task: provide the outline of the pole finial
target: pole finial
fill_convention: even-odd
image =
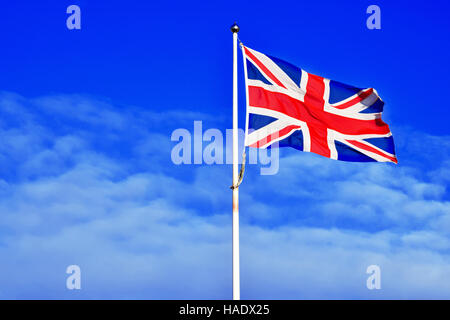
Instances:
[[[240,28],[239,27],[236,23],[235,21],[234,24],[230,27],[232,28],[230,28],[233,33],[235,33],[239,32]]]

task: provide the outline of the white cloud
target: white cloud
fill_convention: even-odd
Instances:
[[[28,99],[12,94],[2,94],[0,98],[0,115],[4,115],[0,129],[0,160],[3,166],[0,184],[0,255],[1,259],[0,296],[4,298],[179,298],[231,298],[231,243],[230,166],[175,166],[170,163],[170,135],[155,123],[167,113],[157,114],[136,108],[117,108],[112,104],[80,96],[63,96]],[[258,167],[249,166],[241,188],[241,239],[242,297],[250,299],[285,298],[450,298],[450,283],[446,278],[450,271],[450,206],[447,187],[450,147],[442,138],[423,135],[424,143],[432,147],[439,145],[445,157],[437,156],[430,163],[410,157],[407,165],[361,164],[338,162],[303,153],[283,149],[279,175],[260,177]],[[82,290],[77,292],[65,290],[65,268],[72,263],[80,265],[82,272]],[[366,267],[371,264],[380,264],[382,275],[382,291],[369,291],[366,287]],[[170,112],[169,124],[175,129],[183,122],[201,119],[205,115]],[[400,148],[405,158],[416,151],[416,145]]]

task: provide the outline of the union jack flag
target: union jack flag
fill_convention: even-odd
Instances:
[[[381,120],[384,103],[373,88],[361,89],[309,73],[289,63],[242,46],[244,58],[247,95],[247,133],[244,145],[259,148],[266,148],[276,142],[282,147],[289,146],[303,151],[315,153],[335,160],[363,162],[372,161],[397,163],[392,135],[388,125]]]

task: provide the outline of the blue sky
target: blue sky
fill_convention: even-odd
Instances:
[[[231,34],[229,27],[235,19],[241,27],[240,38],[247,46],[291,62],[311,72],[352,85],[375,88],[386,103],[383,117],[393,131],[400,165],[339,162],[283,148],[278,175],[261,177],[258,165],[249,165],[241,190],[241,296],[245,299],[309,299],[450,298],[450,201],[449,197],[450,173],[449,111],[443,98],[448,90],[449,4],[444,1],[342,1],[297,1],[220,3],[186,2],[155,3],[131,0],[127,1],[28,1],[1,5],[0,14],[0,137],[0,298],[208,299],[231,299],[231,167],[227,165],[174,165],[169,157],[175,144],[169,137],[176,128],[193,129],[193,121],[202,119],[204,128],[231,128]],[[68,291],[65,286],[67,265],[78,264],[82,271],[82,290]],[[381,266],[382,290],[366,289],[366,268],[373,263]],[[366,29],[366,8],[373,3],[381,7],[382,30]],[[66,7],[73,3],[81,6],[81,30],[66,29]],[[240,124],[245,119],[242,71],[240,75]]]

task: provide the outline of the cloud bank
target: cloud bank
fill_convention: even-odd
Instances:
[[[229,190],[231,167],[226,165],[173,165],[170,160],[170,152],[175,143],[170,141],[170,133],[178,127],[191,128],[194,120],[206,120],[217,127],[226,126],[228,119],[215,119],[205,114],[179,111],[155,112],[144,108],[114,105],[111,101],[88,96],[60,95],[26,98],[14,93],[2,92],[0,98],[0,297],[4,299],[94,299],[231,299],[231,194]],[[281,151],[280,170],[276,176],[261,176],[258,165],[249,166],[241,188],[241,295],[243,299],[391,299],[450,298],[450,207],[448,187],[450,180],[450,137],[414,132],[420,139],[410,140],[412,128],[393,128],[400,165],[337,162],[314,155],[285,149]],[[66,267],[72,264],[80,265],[82,274],[82,290],[66,290]],[[381,267],[381,290],[368,290],[366,268],[373,263]]]

